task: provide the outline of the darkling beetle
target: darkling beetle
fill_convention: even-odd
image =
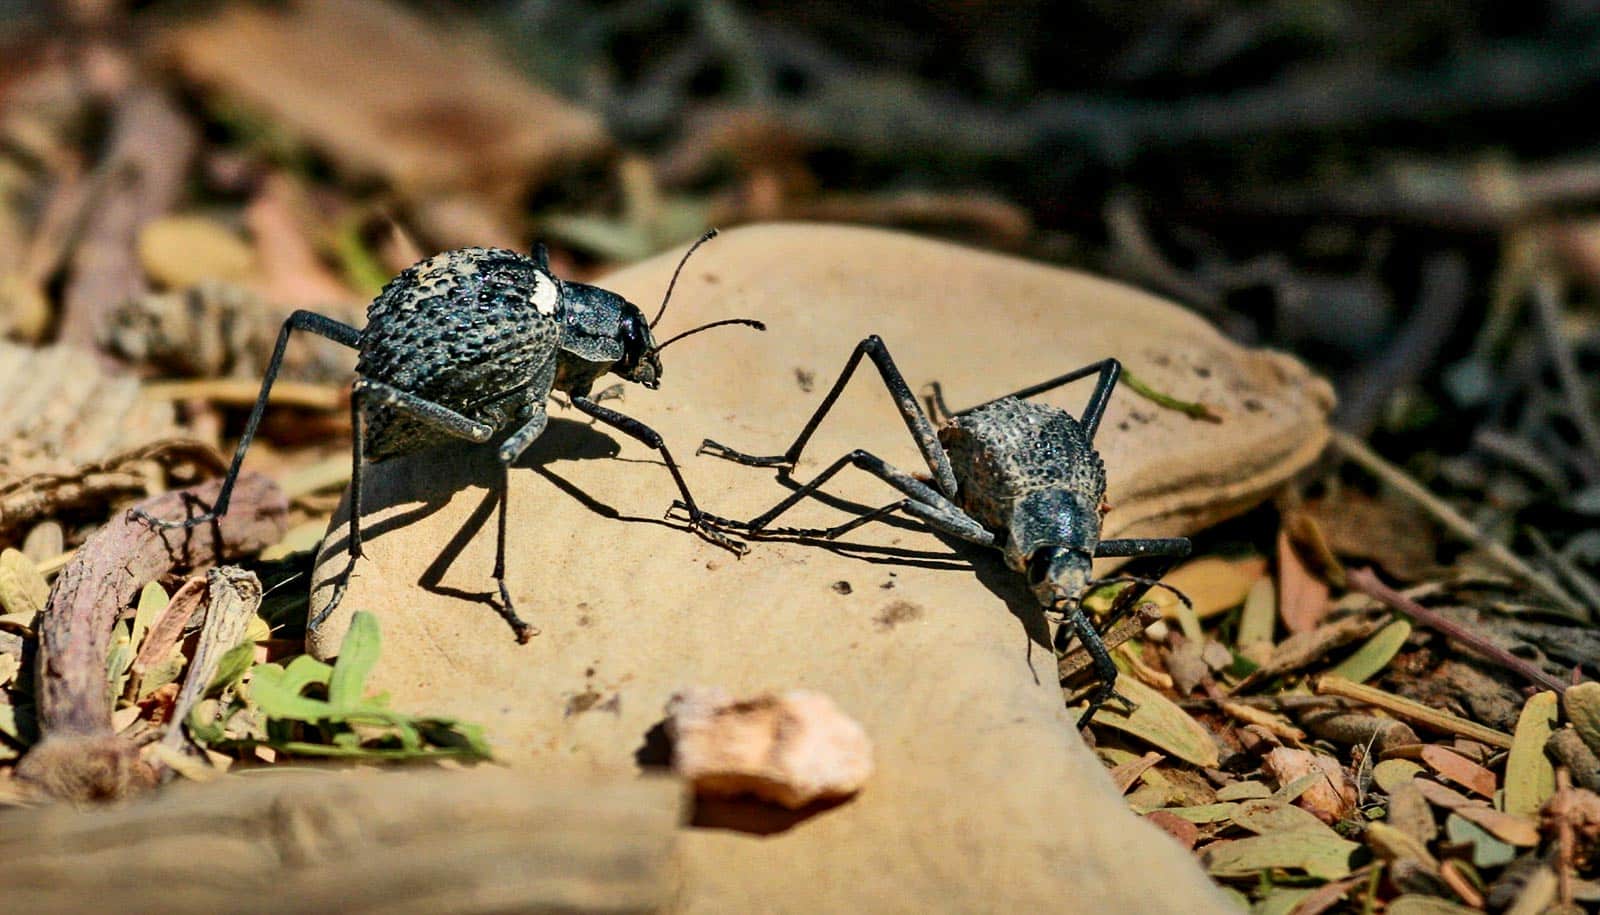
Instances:
[[[748,535],[833,539],[864,524],[904,511],[934,530],[1002,552],[1009,568],[1024,574],[1034,595],[1047,610],[1062,612],[1065,624],[1056,629],[1055,651],[1064,652],[1075,634],[1092,658],[1099,683],[1088,697],[1088,708],[1078,724],[1084,727],[1103,704],[1114,699],[1131,710],[1132,703],[1114,689],[1118,672],[1103,641],[1080,604],[1087,591],[1106,582],[1126,581],[1131,585],[1116,596],[1104,625],[1107,630],[1192,547],[1186,538],[1100,539],[1106,483],[1104,465],[1092,442],[1122,369],[1117,359],[1107,359],[956,413],[946,408],[938,383],[930,385],[930,407],[946,420],[937,430],[913,395],[879,336],[868,337],[857,346],[835,384],[785,454],[768,456],[744,454],[707,438],[697,453],[708,453],[749,466],[778,467],[787,479],[810,437],[837,399],[865,355],[874,362],[932,473],[931,485],[860,449],[847,453],[765,513],[742,523],[697,511],[691,504],[675,503],[701,521]],[[772,522],[850,464],[881,478],[907,497],[829,529],[769,528]],[[1096,373],[1099,380],[1079,419],[1056,407],[1030,402],[1027,398]],[[1094,557],[1162,557],[1164,561],[1153,578],[1130,576],[1094,579],[1090,568]]]
[[[480,443],[509,430],[497,453],[501,465],[498,538],[493,572],[502,602],[498,609],[523,643],[539,631],[516,615],[505,580],[506,516],[509,468],[546,428],[548,396],[553,389],[567,393],[573,407],[659,451],[681,494],[691,527],[713,543],[742,554],[744,547],[704,523],[677,465],[659,434],[641,422],[600,405],[589,395],[594,382],[608,371],[655,390],[663,374],[659,353],[676,340],[719,325],[742,324],[765,330],[762,323],[747,319],[716,320],[656,344],[652,331],[664,313],[680,272],[692,253],[717,233],[712,229],[691,246],[677,266],[655,319],[647,323],[639,308],[613,292],[553,276],[543,244],[530,257],[510,250],[472,247],[442,253],[411,266],[388,283],[369,306],[367,325],[361,330],[312,312],[296,311],[283,325],[256,401],[214,505],[206,513],[179,521],[155,519],[139,511],[140,518],[161,529],[186,528],[212,521],[225,512],[245,454],[257,430],[292,331],[309,331],[359,351],[351,399],[352,439],[349,552],[351,568],[362,555],[362,471],[365,460],[376,462],[459,439]],[[344,582],[311,624],[323,621],[344,597]]]

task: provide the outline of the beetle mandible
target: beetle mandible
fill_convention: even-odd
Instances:
[[[745,318],[710,322],[657,344],[651,332],[664,313],[677,280],[690,255],[717,233],[712,229],[691,246],[677,266],[655,318],[647,323],[639,308],[614,292],[553,276],[543,244],[530,256],[503,249],[469,247],[439,254],[407,268],[387,284],[368,307],[366,328],[358,329],[310,311],[295,311],[281,328],[258,395],[214,505],[206,513],[177,521],[157,519],[139,511],[140,518],[161,529],[194,527],[226,513],[234,484],[263,414],[292,332],[316,333],[360,352],[351,396],[352,446],[349,552],[351,568],[362,555],[362,466],[455,440],[481,443],[509,431],[496,452],[502,469],[498,490],[499,529],[493,573],[501,599],[499,610],[522,643],[539,631],[516,614],[505,579],[506,522],[509,468],[545,429],[550,391],[565,391],[573,407],[659,451],[688,509],[690,527],[715,544],[742,553],[744,546],[705,524],[676,463],[660,435],[640,421],[603,406],[589,395],[595,381],[608,372],[655,390],[663,374],[659,353],[676,340],[719,325],[740,324],[765,330],[763,323]],[[344,579],[312,625],[326,618],[343,598]]]
[[[1100,539],[1107,476],[1093,440],[1121,372],[1121,363],[1112,357],[959,412],[948,410],[937,382],[931,385],[930,405],[946,419],[937,430],[910,390],[881,339],[874,334],[857,345],[837,381],[785,453],[771,456],[747,455],[707,438],[696,453],[708,453],[749,466],[777,467],[787,479],[817,426],[834,404],[865,355],[875,364],[933,477],[930,484],[859,448],[840,458],[772,508],[748,521],[736,521],[701,512],[686,503],[674,504],[704,522],[748,535],[830,539],[900,511],[920,520],[933,530],[1000,551],[1009,567],[1025,576],[1033,594],[1047,610],[1061,612],[1065,623],[1056,632],[1055,650],[1063,653],[1075,635],[1092,658],[1099,682],[1078,725],[1086,725],[1101,706],[1113,699],[1130,708],[1132,703],[1114,689],[1118,672],[1100,634],[1081,607],[1084,594],[1099,584],[1125,579],[1132,585],[1117,596],[1104,626],[1109,629],[1191,547],[1188,538]],[[829,529],[769,528],[771,523],[847,466],[855,466],[887,482],[906,497]],[[1166,561],[1153,578],[1130,576],[1095,580],[1090,567],[1095,557],[1163,557]],[[1080,416],[1026,398],[1092,375],[1099,376],[1094,390]]]

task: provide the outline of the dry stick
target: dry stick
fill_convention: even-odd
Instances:
[[[248,407],[254,404],[259,395],[260,383],[257,379],[208,378],[146,383],[140,393],[147,399],[180,401],[192,398],[227,406]],[[269,394],[269,405],[329,411],[349,408],[348,392],[341,386],[281,380],[275,382]]]
[[[1539,685],[1563,694],[1569,685],[1545,672],[1532,663],[1509,652],[1478,633],[1424,606],[1383,584],[1369,568],[1349,571],[1346,582],[1353,588],[1379,600],[1418,623],[1427,626],[1464,645],[1488,659]]]
[[[1587,619],[1591,614],[1589,609],[1573,597],[1553,579],[1535,569],[1502,544],[1488,537],[1467,519],[1404,472],[1374,452],[1358,439],[1335,429],[1332,434],[1333,445],[1347,458],[1354,461],[1385,484],[1414,501],[1454,534],[1472,543],[1493,561],[1513,575],[1526,581],[1566,609]]]
[[[1400,719],[1421,725],[1431,730],[1459,735],[1502,749],[1510,749],[1513,740],[1511,736],[1457,716],[1387,692],[1331,675],[1324,675],[1315,682],[1314,689],[1320,695],[1329,695],[1352,699],[1389,712]]]
[[[1535,312],[1538,316],[1541,335],[1549,352],[1553,368],[1565,398],[1569,414],[1587,451],[1586,460],[1579,462],[1585,478],[1592,482],[1600,477],[1600,422],[1588,400],[1588,386],[1581,377],[1570,345],[1562,334],[1560,297],[1555,283],[1547,277],[1542,277],[1532,284],[1531,297]]]
[[[111,311],[144,289],[144,278],[136,256],[138,234],[146,224],[169,211],[184,191],[184,180],[198,144],[197,129],[167,95],[149,86],[133,86],[115,100],[109,152],[96,167],[96,181],[104,181],[97,204],[87,215],[80,242],[73,256],[71,275],[64,291],[58,338],[63,342],[94,347]]]
[[[189,529],[159,530],[125,512],[92,535],[62,571],[39,622],[36,698],[41,739],[18,765],[17,775],[38,783],[55,795],[83,799],[116,795],[142,783],[147,777],[134,749],[113,732],[111,698],[107,690],[106,667],[111,632],[116,620],[144,585],[176,569],[188,569],[254,553],[283,538],[288,503],[274,482],[258,472],[239,475],[228,514],[211,523]],[[170,492],[139,504],[154,517],[178,519],[202,511],[215,500],[221,481],[212,481],[202,486]]]

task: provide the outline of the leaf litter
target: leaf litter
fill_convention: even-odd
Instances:
[[[1600,248],[1592,219],[1548,220],[1538,188],[1559,184],[1537,164],[1473,161],[1418,174],[1362,168],[1334,192],[1320,185],[1251,186],[1229,205],[1261,217],[1288,200],[1410,223],[1471,224],[1504,250],[1489,266],[1489,315],[1451,365],[1391,352],[1367,382],[1385,409],[1347,414],[1333,450],[1344,464],[1292,485],[1276,509],[1199,539],[1199,554],[1166,577],[1194,606],[1154,591],[1141,626],[1119,628],[1115,656],[1137,711],[1099,715],[1089,733],[1130,807],[1177,838],[1240,901],[1260,912],[1531,912],[1593,900],[1600,846],[1600,688],[1582,648],[1595,643],[1600,475],[1593,393],[1581,385],[1600,348],[1591,306]],[[287,16],[246,9],[166,33],[168,77],[180,91],[140,90],[120,109],[57,55],[7,61],[0,94],[37,76],[71,86],[44,106],[5,96],[8,146],[0,152],[0,330],[34,345],[59,334],[79,347],[0,344],[0,387],[11,407],[0,464],[0,775],[42,737],[30,658],[53,576],[131,501],[211,476],[276,327],[297,306],[358,320],[360,291],[416,259],[415,248],[531,242],[535,227],[557,243],[552,258],[589,270],[588,257],[634,259],[700,233],[708,222],[791,216],[966,228],[990,246],[1053,256],[1085,243],[999,196],[970,193],[850,193],[831,192],[813,164],[851,149],[850,125],[796,108],[736,147],[725,97],[681,102],[712,127],[650,159],[630,148],[607,170],[601,119],[499,66],[462,35],[429,40],[415,13],[376,2]],[[218,770],[302,759],[483,759],[489,750],[471,724],[395,713],[364,687],[382,644],[375,619],[358,613],[343,655],[330,666],[299,653],[306,599],[294,589],[348,473],[341,412],[348,365],[299,344],[290,352],[282,407],[297,417],[261,436],[280,449],[259,455],[295,502],[273,543],[255,543],[236,569],[167,568],[131,585],[126,605],[102,608],[110,636],[92,674],[115,699],[106,721],[159,768],[200,779]],[[1263,285],[1276,296],[1268,320],[1316,343],[1315,314],[1358,314],[1371,297],[1326,297],[1327,279],[1289,263],[1276,236],[1266,259],[1233,261],[1237,243],[1179,223],[1135,251],[1143,212],[1107,206],[1115,237],[1104,263],[1210,310],[1210,317],[1249,336],[1262,329],[1216,303]],[[587,74],[631,137],[653,134],[670,119],[642,102],[674,97],[651,67],[596,66],[592,48],[639,44],[606,37],[629,30],[598,12],[568,54],[544,56]],[[361,34],[416,61],[411,92],[356,77],[304,92],[297,47],[317,48],[345,75],[382,71],[381,53],[333,58],[327,34]],[[459,76],[476,89],[461,116],[474,128],[440,142],[402,96],[428,96],[438,81],[417,73]],[[1415,443],[1441,427],[1418,419],[1431,411],[1446,418],[1489,414],[1458,454]],[[1305,234],[1349,261],[1371,261],[1377,249],[1338,240],[1366,235],[1330,219]],[[1241,11],[1218,11],[1220,35],[1278,35],[1283,24]],[[846,90],[830,54],[807,52],[788,66],[823,68],[788,81]],[[1132,391],[1208,424],[1224,415],[1133,385]],[[730,68],[742,98],[763,94],[742,55]],[[142,66],[141,57],[107,39],[108,72]],[[100,179],[135,164],[155,178],[143,189]],[[589,171],[599,193],[554,175],[567,159]],[[43,530],[57,545],[50,557],[15,550]],[[0,805],[24,801],[17,778],[0,778]],[[103,154],[84,141],[101,120],[112,132]],[[525,197],[563,201],[534,214],[518,208]],[[1072,654],[1060,663],[1069,680],[1088,665]],[[231,52],[265,47],[264,65]],[[1486,176],[1517,193],[1485,194]]]

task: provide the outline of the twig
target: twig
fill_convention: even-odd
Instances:
[[[165,94],[149,87],[133,87],[117,100],[110,149],[104,161],[97,166],[97,181],[102,175],[107,182],[97,206],[90,211],[73,259],[71,276],[63,294],[59,341],[95,347],[110,311],[144,289],[144,279],[135,254],[137,235],[145,224],[169,211],[184,189],[183,182],[198,143],[197,130]]]
[[[1414,382],[1434,365],[1451,331],[1459,322],[1469,300],[1469,272],[1465,258],[1457,251],[1448,251],[1431,256],[1423,266],[1418,301],[1408,321],[1386,349],[1377,359],[1369,361],[1345,380],[1340,392],[1340,402],[1336,414],[1338,426],[1351,434],[1364,435],[1372,429],[1393,392]]]
[[[1359,439],[1337,429],[1332,432],[1332,443],[1342,454],[1424,509],[1451,532],[1472,543],[1494,562],[1515,576],[1524,580],[1566,609],[1586,619],[1590,617],[1590,610],[1573,597],[1553,579],[1533,568],[1505,546],[1487,536],[1466,518],[1403,471],[1374,452]]]
[[[1478,633],[1428,608],[1385,585],[1370,568],[1349,571],[1347,575],[1347,583],[1356,590],[1382,601],[1393,609],[1461,644],[1499,665],[1559,694],[1563,694],[1570,684],[1548,674],[1530,662],[1507,651]]]
[[[274,482],[263,474],[249,473],[239,476],[228,513],[212,523],[185,530],[159,530],[125,512],[92,535],[63,570],[38,621],[39,642],[35,693],[41,739],[19,764],[16,775],[38,783],[55,795],[82,799],[116,796],[148,783],[150,774],[131,745],[117,739],[112,726],[112,703],[106,681],[106,661],[113,624],[143,586],[176,568],[187,569],[258,551],[283,538],[288,503]],[[212,481],[202,486],[167,493],[140,503],[152,516],[177,518],[213,503],[221,481]]]
[[[1534,311],[1538,315],[1540,331],[1558,382],[1564,395],[1569,417],[1574,424],[1587,452],[1579,468],[1590,482],[1600,478],[1600,423],[1589,401],[1589,387],[1581,377],[1570,345],[1562,333],[1560,298],[1555,282],[1543,275],[1532,284],[1530,294]]]
[[[1434,731],[1456,734],[1502,749],[1511,749],[1512,736],[1382,690],[1330,675],[1325,675],[1315,680],[1314,689],[1317,694],[1337,696],[1352,699],[1389,712],[1398,718],[1420,725]]]
[[[1124,369],[1121,376],[1122,383],[1135,393],[1164,408],[1174,410],[1195,419],[1215,423],[1222,423],[1222,417],[1217,414],[1207,405],[1201,402],[1185,401],[1155,390],[1132,373]]]
[[[194,399],[231,406],[244,407],[253,405],[259,394],[260,382],[254,379],[213,378],[146,383],[140,391],[145,398],[172,401]],[[269,395],[269,403],[276,406],[286,406],[328,411],[348,408],[348,396],[341,386],[281,380],[274,383]]]
[[[1101,636],[1108,652],[1142,632],[1162,617],[1162,611],[1158,605],[1148,601],[1142,601],[1131,613]],[[1058,673],[1061,681],[1067,681],[1088,670],[1093,662],[1087,652],[1080,647],[1070,651],[1058,660]]]

